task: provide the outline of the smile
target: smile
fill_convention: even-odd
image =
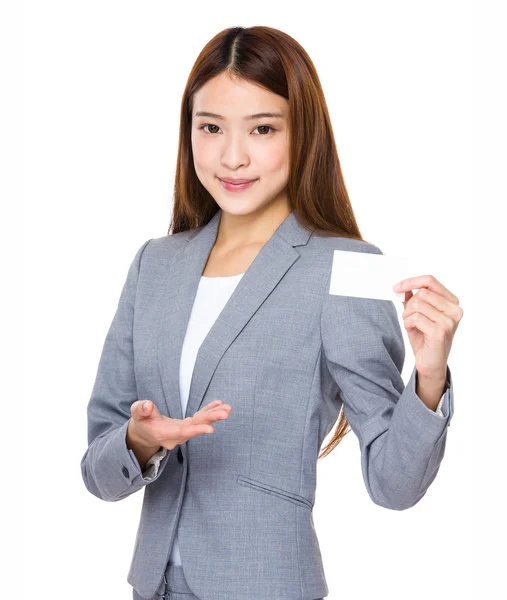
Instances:
[[[223,188],[229,191],[241,191],[246,189],[252,186],[257,180],[253,180],[249,182],[240,184],[235,184],[227,182],[224,181],[219,178],[221,184]]]

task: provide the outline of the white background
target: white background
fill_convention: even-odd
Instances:
[[[4,100],[24,121],[24,134],[17,131],[5,160],[4,182],[15,184],[8,204],[13,208],[21,186],[11,159],[24,150],[24,198],[23,237],[9,226],[4,285],[14,309],[20,308],[13,265],[24,259],[24,345],[19,345],[19,321],[8,318],[3,330],[15,338],[9,355],[12,390],[4,389],[4,427],[17,441],[2,457],[10,499],[15,508],[24,484],[24,572],[4,584],[3,597],[82,599],[131,599],[133,590],[126,580],[141,508],[143,491],[116,503],[103,502],[86,491],[79,463],[87,447],[86,410],[104,340],[133,256],[144,240],[167,235],[175,170],[181,96],[191,67],[202,47],[220,30],[233,26],[267,25],[283,30],[301,43],[314,61],[325,92],[346,184],[363,237],[389,254],[438,259],[440,281],[458,297],[465,314],[457,331],[449,361],[455,389],[455,411],[440,472],[421,503],[407,511],[389,511],[372,503],[363,484],[357,440],[352,431],[330,456],[320,461],[314,517],[331,600],[505,598],[505,475],[506,471],[505,292],[506,111],[505,3],[441,1],[272,3],[135,1],[25,1],[25,15],[10,13],[2,25],[7,72],[18,80],[4,94]],[[405,329],[405,382],[415,365]],[[24,417],[13,418],[19,407],[19,382],[24,378]],[[13,543],[19,548],[20,530],[9,517]],[[21,471],[18,456],[22,443],[26,454]],[[24,50],[24,66],[14,67]]]

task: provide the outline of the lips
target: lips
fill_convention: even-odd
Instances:
[[[229,182],[232,180],[222,180],[220,177],[219,180],[222,187],[226,190],[230,192],[240,192],[249,188],[257,181],[257,179],[251,180],[237,180],[233,183]],[[237,182],[245,182],[243,183],[235,183]]]
[[[256,180],[254,179],[238,179],[222,178],[218,178],[227,183],[228,183],[236,185],[247,183],[248,183]]]

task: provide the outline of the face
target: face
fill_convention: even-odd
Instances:
[[[288,119],[288,102],[282,97],[244,80],[234,80],[225,72],[206,83],[194,95],[191,138],[195,170],[200,181],[224,212],[236,215],[246,215],[266,208],[271,205],[288,204],[286,190],[288,175],[289,142]],[[229,187],[222,182],[223,178],[256,180],[244,188]],[[250,116],[266,112],[282,114],[282,117],[270,116]],[[198,114],[203,112],[213,113],[214,116]]]

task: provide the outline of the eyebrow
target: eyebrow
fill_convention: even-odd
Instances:
[[[258,113],[244,117],[244,121],[257,119],[262,118],[277,118],[284,119],[283,114],[276,112],[262,112]],[[197,117],[209,117],[221,120],[225,120],[225,117],[211,112],[205,111],[197,111],[194,116]]]

